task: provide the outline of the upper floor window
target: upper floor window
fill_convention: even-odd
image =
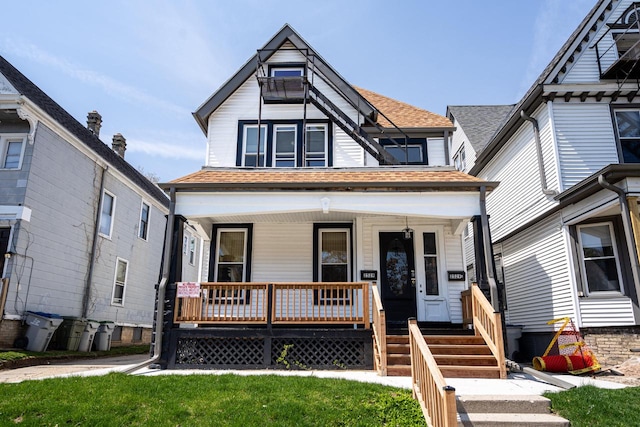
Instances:
[[[613,227],[611,222],[605,222],[595,224],[581,225],[577,227],[578,235],[578,242],[580,250],[580,258],[582,265],[582,279],[586,285],[586,289],[589,295],[595,292],[615,292],[620,293],[622,288],[621,273],[617,248],[613,231]]]
[[[455,155],[454,158],[454,164],[456,169],[462,171],[464,171],[466,167],[466,157],[464,145],[463,145]]]
[[[614,112],[619,144],[619,153],[620,161],[624,163],[640,163],[640,110],[621,109]]]
[[[114,278],[114,284],[112,296],[112,305],[124,305],[124,301],[125,291],[127,281],[128,269],[128,261],[117,257],[116,268]]]
[[[405,145],[405,138],[394,138],[394,142],[390,139],[380,139],[379,143],[383,146],[385,150],[395,158],[402,164],[419,164],[423,165],[428,164],[427,154],[427,142],[426,138],[410,138]]]
[[[150,211],[150,205],[144,202],[142,202],[140,217],[139,232],[138,236],[143,240],[147,240],[148,234],[149,219]]]
[[[304,75],[304,69],[301,67],[292,66],[294,67],[272,67],[270,72],[272,77],[300,77]]]
[[[302,120],[286,121],[267,120],[261,123],[260,140],[258,144],[257,122],[253,121],[249,123],[240,120],[238,133],[239,137],[236,165],[248,167],[264,166],[269,167],[324,167],[332,165],[332,140],[328,123],[308,120],[305,127]],[[304,126],[306,129],[304,142],[302,136]]]
[[[24,137],[20,136],[19,137],[9,136],[0,136],[0,163],[1,169],[21,169],[25,145],[24,141]]]
[[[103,193],[103,197],[101,209],[99,233],[104,236],[110,238],[111,236],[113,224],[113,219],[115,211],[115,206],[116,200],[115,196],[105,190]]]

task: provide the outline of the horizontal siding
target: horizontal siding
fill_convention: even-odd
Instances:
[[[355,141],[345,133],[342,129],[335,125],[333,125],[334,145],[334,159],[333,163],[335,167],[358,167],[364,165],[364,149]]]
[[[313,234],[313,223],[291,224],[255,224],[253,230],[252,281],[260,282],[269,281],[290,282],[301,281],[310,283],[313,279],[313,252],[312,248]]]
[[[508,307],[508,316],[511,323],[525,325],[528,332],[549,330],[545,322],[555,318],[567,316],[575,318],[572,283],[567,265],[567,259],[560,217],[556,215],[542,222],[535,227],[517,235],[502,244],[505,282]]]
[[[443,166],[448,164],[448,159],[447,159],[444,140],[440,138],[429,138],[427,141],[427,148],[428,164],[431,166]]]
[[[510,139],[478,176],[483,179],[490,181],[497,181],[501,184],[487,196],[487,210],[491,218],[492,239],[497,240],[556,205],[552,198],[542,193],[533,129],[531,123],[525,122]],[[551,126],[548,114],[547,104],[543,104],[534,115],[540,126],[540,134],[547,185],[551,189],[558,189],[558,175],[556,165],[556,158],[551,135]]]
[[[554,102],[553,106],[554,112],[556,135],[563,187],[567,189],[611,163],[618,163],[618,157],[609,104],[591,103],[566,103]]]
[[[633,2],[633,0],[623,0],[616,3],[614,0],[615,9],[611,13],[605,23],[598,21],[599,29],[596,33],[590,37],[589,47],[593,46],[593,42],[600,39],[604,34],[605,36],[598,44],[599,54],[602,56],[601,63],[603,71],[615,61],[618,57],[616,49],[608,49],[613,44],[611,33],[605,35],[609,27],[605,24],[613,24],[621,15]],[[561,83],[599,82],[599,72],[596,52],[596,48],[586,48],[576,55],[576,59],[569,69],[566,75],[562,78]]]
[[[445,259],[447,271],[465,271],[462,246],[462,237],[451,234],[449,227],[445,229]],[[462,323],[462,305],[460,300],[461,292],[467,288],[467,284],[465,281],[459,282],[447,282],[448,293],[449,313],[451,322],[456,323]]]
[[[632,301],[626,297],[604,299],[586,298],[582,298],[579,300],[582,322],[582,327],[600,327],[630,325],[635,325]]]

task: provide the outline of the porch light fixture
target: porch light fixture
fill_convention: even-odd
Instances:
[[[408,219],[409,218],[405,217],[406,226],[402,231],[404,240],[408,240],[412,239],[414,230],[408,227]]]

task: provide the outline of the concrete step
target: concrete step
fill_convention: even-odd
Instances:
[[[550,400],[542,396],[536,395],[465,395],[460,396],[456,396],[456,404],[458,413],[539,413],[546,414],[550,413]]]
[[[500,378],[500,368],[497,366],[438,366],[444,378]]]
[[[459,414],[459,419],[458,426],[463,427],[471,426],[476,427],[570,427],[569,421],[561,417],[551,414],[508,413],[490,413],[486,414],[478,413],[471,413],[469,414]]]

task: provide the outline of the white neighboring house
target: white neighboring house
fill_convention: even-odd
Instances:
[[[114,343],[149,342],[154,310],[155,286],[159,280],[168,202],[167,195],[124,160],[126,141],[119,133],[113,137],[113,150],[99,139],[101,116],[94,111],[88,114],[88,128],[82,125],[2,57],[0,57],[0,254],[0,272],[3,278],[0,302],[0,347],[10,347],[16,338],[24,334],[23,320],[26,311],[54,313],[58,315],[115,322]]]
[[[283,342],[276,332],[301,340],[296,346],[317,354],[327,354],[350,340],[357,343],[349,352],[358,357],[372,350],[368,302],[359,308],[359,329],[325,313],[333,306],[338,317],[359,302],[345,283],[379,288],[389,328],[406,328],[410,316],[421,322],[461,326],[463,317],[460,293],[467,289],[462,233],[471,219],[481,215],[481,195],[492,191],[498,184],[478,179],[449,166],[450,136],[454,126],[447,118],[351,85],[314,51],[290,26],[285,25],[266,45],[199,107],[193,115],[208,139],[206,165],[200,171],[161,185],[176,203],[174,213],[198,228],[210,243],[201,293],[174,304],[175,289],[170,281],[162,363],[170,365],[268,366],[270,355],[280,356]],[[276,299],[283,295],[283,305],[265,312],[271,285]],[[230,326],[267,325],[268,330],[213,328],[227,321]],[[278,288],[298,285],[299,291],[278,294]],[[326,332],[328,324],[331,337],[319,339],[319,328]],[[366,358],[352,362],[367,365]],[[279,320],[281,328],[270,327]],[[295,327],[284,332],[284,326]]]
[[[640,246],[640,221],[638,203],[640,192],[640,102],[638,80],[640,76],[640,4],[627,0],[601,0],[596,4],[524,96],[504,117],[474,157],[467,154],[465,170],[481,179],[500,181],[502,185],[488,197],[487,208],[490,216],[493,247],[499,278],[503,278],[506,288],[506,321],[524,327],[521,349],[526,358],[543,353],[554,329],[546,321],[565,316],[571,317],[598,356],[610,365],[634,356],[630,349],[640,348],[640,279],[638,255]],[[479,131],[463,117],[476,109],[479,119],[484,111],[491,111],[494,106],[469,107],[451,106],[448,113],[457,125],[452,141],[472,140]],[[468,260],[473,261],[473,251],[468,249]]]

